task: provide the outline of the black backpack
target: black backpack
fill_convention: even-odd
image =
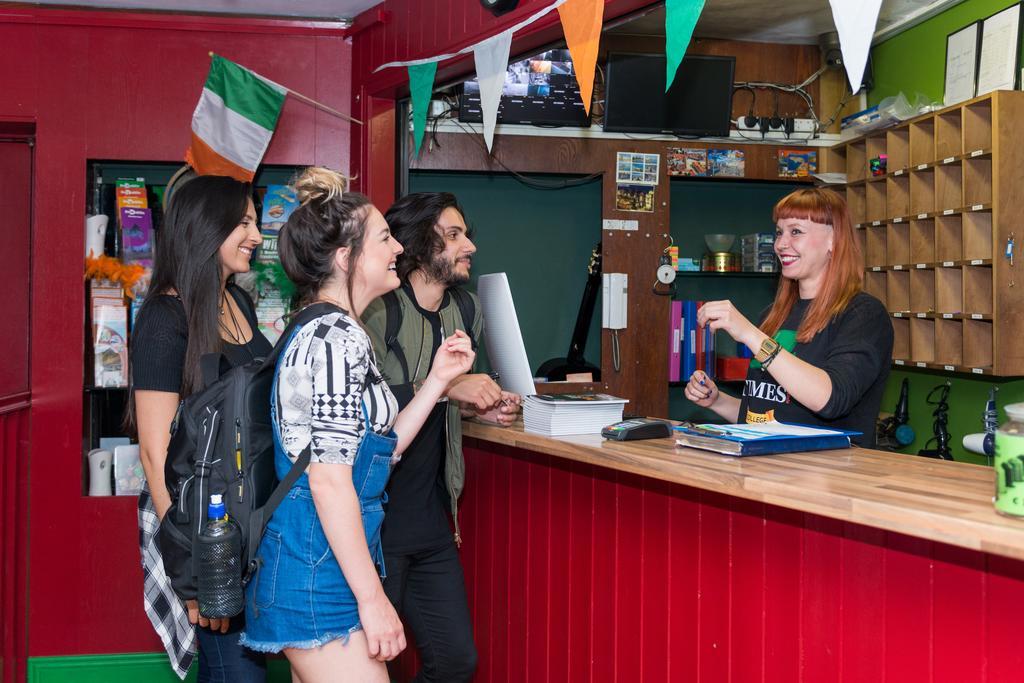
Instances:
[[[392,290],[381,296],[385,306],[386,318],[384,339],[386,347],[390,353],[394,354],[402,369],[404,384],[414,380],[409,374],[409,368],[404,351],[398,341],[398,335],[401,327],[402,317],[401,306],[396,291]],[[458,286],[453,286],[447,290],[454,300],[461,317],[466,332],[470,339],[473,351],[477,351],[477,341],[473,335],[473,325],[476,313],[475,303],[471,295],[464,289]]]
[[[303,451],[284,479],[278,483],[274,463],[274,446],[270,397],[278,358],[296,329],[320,316],[341,310],[330,304],[316,304],[303,309],[294,316],[268,357],[235,367],[226,367],[222,354],[209,354],[200,361],[205,388],[182,400],[172,424],[165,468],[165,482],[172,502],[159,527],[157,538],[165,570],[177,595],[183,599],[196,599],[197,592],[198,554],[193,552],[200,532],[207,520],[207,505],[211,494],[222,493],[229,516],[239,524],[242,541],[242,585],[247,584],[255,569],[255,555],[266,524],[274,510],[310,463],[309,446]]]

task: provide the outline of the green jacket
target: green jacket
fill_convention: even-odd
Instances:
[[[392,388],[411,382],[418,386],[428,375],[432,352],[432,340],[423,338],[425,334],[431,334],[431,329],[410,299],[404,288],[395,289],[401,312],[401,320],[396,341],[404,353],[410,376],[406,378],[396,354],[390,352],[386,344],[387,312],[383,297],[376,299],[364,311],[362,320],[373,346],[378,369]],[[445,476],[457,544],[462,544],[458,519],[458,500],[463,490],[465,478],[465,465],[462,448],[462,422],[459,405],[453,401],[448,404],[445,434],[446,442]],[[474,293],[469,293],[475,305],[475,313],[471,331],[466,328],[454,298],[449,293],[445,304],[439,311],[444,331],[449,333],[456,328],[468,332],[478,344],[482,339],[483,321],[479,301]]]

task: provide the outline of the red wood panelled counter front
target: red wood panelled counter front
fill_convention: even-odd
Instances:
[[[28,656],[160,651],[159,642],[143,613],[134,498],[87,498],[82,495],[83,219],[86,209],[86,160],[181,161],[189,136],[189,122],[207,72],[211,49],[345,113],[350,103],[350,47],[336,24],[103,12],[80,12],[15,7],[0,9],[0,68],[4,85],[0,106],[0,121],[36,125],[30,378],[32,395],[31,422],[25,421],[31,446],[29,494],[29,553]],[[306,165],[316,162],[347,170],[349,124],[289,98],[264,162],[272,164]],[[0,271],[0,288],[6,289],[13,271]],[[16,457],[4,449],[3,459]]]
[[[462,506],[463,538],[462,555],[480,660],[477,681],[763,681],[767,682],[988,681],[995,683],[1022,680],[1024,652],[1019,646],[1019,606],[1024,603],[1024,563],[1018,561],[474,439],[467,439],[467,484]]]

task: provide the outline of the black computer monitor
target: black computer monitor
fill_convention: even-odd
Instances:
[[[510,64],[507,69],[497,116],[498,123],[551,125],[589,127],[590,119],[583,106],[572,60],[568,49],[552,49]],[[479,82],[474,79],[463,83],[460,99],[459,120],[463,122],[478,123],[482,122]]]
[[[662,54],[641,54],[611,53],[608,58],[604,130],[622,132],[727,137],[731,127],[731,108],[735,63],[735,57],[688,55],[683,59],[670,89],[665,93],[666,57]]]

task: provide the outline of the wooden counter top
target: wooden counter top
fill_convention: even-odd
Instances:
[[[1024,560],[1024,521],[998,515],[993,509],[994,471],[988,467],[857,448],[740,458],[675,446],[673,439],[610,442],[597,435],[550,437],[524,432],[521,423],[506,429],[466,421],[463,436],[547,454],[810,513],[1003,556]]]

